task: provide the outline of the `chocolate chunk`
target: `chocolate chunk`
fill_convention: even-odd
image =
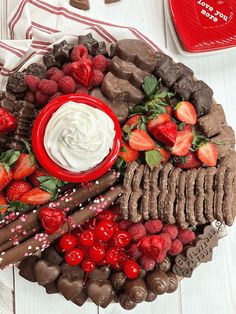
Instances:
[[[189,100],[193,89],[194,83],[193,79],[185,76],[181,78],[173,85],[174,92],[175,91],[178,96],[183,97],[184,100]]]
[[[157,208],[158,202],[157,200],[160,192],[158,184],[159,175],[161,168],[161,166],[157,167],[154,167],[151,172],[150,183],[150,213],[151,219],[157,219],[158,217],[158,212]]]
[[[42,252],[42,258],[48,261],[53,264],[57,264],[58,265],[62,263],[64,259],[63,257],[59,255],[54,246],[51,246],[47,248]]]
[[[25,259],[20,263],[18,267],[20,271],[19,270],[19,275],[26,279],[27,280],[31,282],[35,282],[37,281],[35,277],[34,270],[35,264],[38,262],[39,258],[40,257],[34,256],[29,256],[29,257]]]
[[[81,293],[83,289],[83,280],[78,278],[79,277],[72,277],[65,275],[63,275],[59,277],[57,285],[60,292],[67,300],[72,300],[81,294]]]
[[[234,220],[233,213],[233,209],[235,205],[233,202],[234,189],[235,183],[235,172],[231,170],[233,169],[227,168],[225,175],[224,182],[224,186],[223,184],[224,190],[224,195],[223,214],[225,223],[230,226],[233,224]]]
[[[192,169],[187,172],[186,186],[186,218],[187,222],[193,226],[197,226],[195,225],[197,224],[194,210],[195,198],[196,200],[195,191],[195,183],[197,174],[197,170],[196,169]]]
[[[153,270],[147,274],[146,281],[147,286],[150,291],[158,295],[161,295],[167,292],[169,286],[169,282],[168,277],[165,273],[158,270]]]
[[[25,94],[27,91],[27,86],[25,82],[24,77],[25,75],[21,72],[15,72],[9,76],[6,87],[6,90],[17,97],[17,99],[23,98]]]
[[[148,302],[152,302],[156,300],[158,296],[158,295],[150,291],[148,291],[147,296],[145,301]]]
[[[90,9],[90,5],[89,0],[70,0],[70,5],[81,10],[88,10]]]
[[[132,62],[139,68],[150,73],[155,69],[156,63],[156,57],[154,51],[144,42],[139,40],[133,39],[124,39],[117,42],[114,49],[117,56],[123,60],[130,62]]]
[[[234,131],[230,126],[224,125],[222,128],[221,132],[217,135],[211,138],[212,141],[216,143],[217,147],[218,154],[218,158],[222,158],[227,156],[232,148],[234,148],[235,142],[235,135]]]
[[[95,97],[99,99],[104,102],[107,106],[111,108],[115,114],[119,122],[121,123],[125,122],[128,116],[129,112],[128,103],[121,98],[123,97],[119,97],[113,100],[111,100],[105,96],[103,94],[100,89],[101,88],[95,88],[90,91],[90,95]]]
[[[66,275],[69,277],[76,277],[80,279],[83,279],[84,277],[84,272],[81,267],[80,265],[76,266],[71,266],[66,263],[65,263],[61,265],[61,274]]]
[[[169,286],[167,292],[168,293],[172,293],[176,291],[178,287],[178,281],[176,275],[172,272],[171,271],[167,273],[167,274],[169,281]]]
[[[29,65],[26,69],[26,72],[29,76],[29,74],[32,75],[39,77],[41,79],[47,78],[46,77],[46,71],[45,66],[39,63],[33,63]]]
[[[197,266],[197,262],[189,259],[183,254],[179,254],[175,259],[175,263],[172,268],[173,272],[177,275],[183,277],[189,278],[191,277],[194,270]]]
[[[226,166],[235,172],[236,172],[236,151],[233,149],[232,148],[229,152],[229,153],[226,157],[221,159],[219,163],[219,165]]]
[[[61,63],[65,63],[70,61],[70,55],[72,50],[74,46],[71,44],[64,44],[66,45],[56,47],[58,46],[54,45],[53,48],[54,46],[54,52],[56,61],[60,62]]]
[[[99,280],[89,279],[86,285],[87,294],[97,306],[101,306],[99,305],[103,304],[108,301],[111,297],[113,289],[110,281],[106,280]]]
[[[56,61],[55,56],[53,52],[54,51],[49,51],[51,52],[47,52],[43,57],[43,61],[45,65],[47,68],[48,69],[52,67],[59,67],[61,66],[60,62]]]
[[[132,222],[136,223],[142,220],[142,216],[138,211],[139,200],[141,197],[143,192],[140,186],[141,185],[144,169],[144,165],[141,164],[135,171],[135,173],[133,177],[132,187],[132,191],[130,196],[129,205],[129,217]]]
[[[1,100],[0,105],[1,107],[11,112],[15,111],[14,110],[15,105],[15,101],[8,99],[4,98],[6,99]]]
[[[126,61],[121,59],[118,56],[114,56],[111,62],[110,69],[111,72],[116,76],[122,79],[128,80],[131,84],[138,88],[142,86],[144,78],[150,75],[150,73],[142,70],[137,67],[134,63]]]
[[[227,122],[226,121],[224,111],[222,106],[218,104],[214,103],[211,108],[209,112],[205,115],[204,115],[197,120],[197,129],[204,135],[210,138],[211,137],[216,135],[221,132],[223,124]]]
[[[89,273],[89,276],[87,276],[91,279],[101,280],[105,280],[109,278],[111,271],[109,267],[107,266],[103,266],[101,267],[95,267],[93,271]]]
[[[127,295],[129,296],[130,300],[134,302],[135,303],[140,303],[146,300],[148,291],[145,283],[143,279],[139,278],[135,279],[126,281],[124,288]]]
[[[168,256],[166,256],[164,260],[164,261],[159,264],[158,263],[158,268],[163,272],[167,273],[170,269],[171,267],[171,262]]]
[[[165,206],[166,198],[168,194],[168,180],[169,174],[171,171],[173,167],[174,166],[170,163],[166,163],[163,167],[160,174],[160,193],[158,203],[159,218],[164,221],[165,219]]]
[[[86,293],[84,288],[81,293],[78,295],[80,296],[78,296],[72,300],[73,303],[81,307],[87,300],[88,299],[88,295]]]
[[[120,271],[121,272],[116,272],[112,274],[111,279],[112,284],[115,289],[120,290],[124,285],[127,279],[127,278],[124,273]]]
[[[136,161],[129,163],[125,173],[123,185],[123,193],[121,197],[120,204],[121,209],[124,220],[129,218],[129,202],[130,196],[132,192],[131,186],[133,178],[135,171],[139,166],[139,165]]]
[[[66,44],[67,46],[67,42],[68,41],[64,40],[59,43],[53,45],[53,50],[54,54],[56,54],[58,50],[65,46]]]
[[[142,193],[141,210],[142,216],[144,220],[148,220],[149,218],[149,213],[150,207],[149,209],[150,197],[150,172],[151,172],[150,168],[146,165],[145,164],[143,175],[144,173],[143,180],[143,189]]]
[[[190,102],[194,105],[197,112],[197,116],[199,117],[206,114],[210,111],[213,101],[213,92],[211,88],[205,83],[201,81],[197,81],[196,83],[195,81],[193,88],[193,92],[191,95]]]
[[[137,304],[130,300],[129,296],[127,294],[123,293],[119,295],[119,302],[122,308],[124,308],[126,310],[131,310],[135,308]]]
[[[41,259],[35,264],[34,271],[35,277],[39,284],[43,286],[54,281],[60,274],[60,268],[58,265],[52,264],[45,260]]]
[[[159,52],[159,50],[156,54],[156,66],[155,71],[157,71],[163,64],[167,63],[171,64],[173,60],[170,56],[167,55],[162,52]]]
[[[106,44],[103,40],[102,42],[99,42],[99,44],[98,48],[95,53],[95,55],[101,54],[105,56],[106,57],[108,57],[108,53],[107,51]]]
[[[176,212],[176,220],[178,224],[181,228],[186,228],[188,227],[188,223],[186,222],[185,211],[185,206],[186,202],[185,191],[186,181],[187,173],[185,172],[181,172],[179,176],[177,192]]]
[[[57,285],[57,281],[54,281],[44,286],[46,290],[46,293],[49,294],[54,294],[59,292]]]
[[[87,35],[82,35],[78,36],[78,44],[81,44],[87,47],[89,54],[94,55],[96,54],[96,52],[99,47],[99,45],[98,41],[93,38],[92,33],[88,33]]]
[[[195,192],[196,196],[194,209],[195,213],[196,221],[200,224],[205,224],[206,222],[204,215],[204,203],[205,197],[204,186],[206,174],[206,169],[204,168],[199,168],[198,171],[196,178],[196,184],[195,186],[196,188]]]
[[[224,179],[227,168],[228,167],[223,166],[219,166],[218,170],[215,177],[215,190],[214,203],[215,209],[214,214],[214,218],[221,222],[223,222],[223,207],[224,189]]]
[[[204,209],[206,218],[208,222],[212,222],[215,220],[214,217],[213,213],[214,207],[214,202],[215,186],[214,181],[215,183],[215,176],[217,172],[217,169],[214,167],[210,167],[206,169],[205,186],[205,196]]]
[[[138,104],[143,100],[144,96],[143,92],[139,89],[130,84],[129,80],[121,79],[115,76],[110,72],[108,72],[105,76],[102,83],[101,88],[102,92],[109,98],[113,100],[118,98],[121,97],[126,101],[131,103]]]

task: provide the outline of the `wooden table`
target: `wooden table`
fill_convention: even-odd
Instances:
[[[134,26],[152,39],[157,38],[158,42],[167,48],[173,56],[179,59],[193,69],[198,77],[207,82],[214,90],[216,99],[224,106],[229,124],[236,129],[236,103],[235,99],[236,87],[236,50],[210,56],[185,58],[177,54],[165,23],[162,0],[125,0],[109,5],[105,5],[103,0],[91,0],[91,9],[83,14],[124,25]],[[215,249],[213,262],[202,265],[195,271],[193,277],[182,281],[178,290],[173,294],[160,296],[156,302],[150,304],[146,303],[135,308],[132,313],[187,314],[236,314],[236,230],[235,226],[228,229],[229,235],[220,241],[219,246]],[[58,295],[46,295],[44,289],[35,284],[30,283],[19,277],[17,268],[0,271],[0,314],[46,314],[85,313],[94,314],[98,312],[102,314],[110,313],[117,314],[125,312],[119,305],[111,305],[106,310],[98,309],[93,303],[88,303],[81,308],[79,308]],[[3,6],[4,2],[8,1],[8,14],[19,0],[1,0],[0,11]],[[1,17],[1,23],[4,23],[5,12]]]

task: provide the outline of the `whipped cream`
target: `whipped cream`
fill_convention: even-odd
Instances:
[[[115,135],[114,124],[111,118],[107,114],[100,110],[85,104],[69,101],[63,105],[53,114],[46,127],[44,138],[44,146],[48,154],[53,161],[65,169],[74,172],[78,172],[88,170],[99,164],[109,153],[111,148],[112,148]]]

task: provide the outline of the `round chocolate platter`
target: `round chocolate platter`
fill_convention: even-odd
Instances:
[[[97,41],[90,33],[77,36],[76,41],[59,40],[42,58],[26,63],[22,69],[10,75],[6,85],[6,91],[1,94],[0,108],[1,112],[1,163],[0,184],[1,192],[0,269],[17,263],[21,276],[44,287],[48,294],[59,293],[67,300],[81,306],[88,300],[104,308],[117,301],[124,309],[130,310],[143,302],[152,302],[160,295],[176,291],[180,280],[191,277],[194,270],[201,264],[212,260],[213,250],[225,233],[226,226],[232,226],[235,216],[235,140],[234,131],[227,123],[223,107],[213,100],[213,92],[207,84],[195,78],[192,70],[160,51],[154,51],[146,42],[135,39],[122,39],[113,44]],[[97,174],[90,180],[83,179],[87,172],[93,173],[98,166],[104,163],[113,150],[115,142],[118,149],[110,159],[109,170]],[[48,159],[53,166],[65,170],[58,178],[41,156]],[[41,124],[45,112],[51,112],[43,128],[36,132],[35,128]],[[44,151],[37,148],[39,139]],[[91,101],[101,105],[88,106]],[[73,181],[67,173],[73,174]]]

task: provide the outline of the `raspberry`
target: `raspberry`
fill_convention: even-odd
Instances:
[[[76,45],[73,49],[71,53],[71,60],[74,61],[80,61],[82,57],[83,58],[87,58],[88,56],[88,52],[87,48],[83,45],[79,44],[80,45]]]
[[[36,101],[38,104],[38,105],[42,106],[46,104],[48,100],[48,98],[49,96],[45,94],[39,90],[40,91],[36,91],[35,96]]]
[[[158,263],[158,264],[163,262],[167,254],[166,255],[166,251],[162,251],[164,252],[160,252],[157,257],[156,256],[155,262]]]
[[[61,79],[60,79],[58,83],[59,89],[63,94],[69,94],[74,92],[76,87],[75,81],[69,76],[65,76]]]
[[[188,244],[192,242],[196,239],[196,235],[195,234],[192,230],[188,229],[179,229],[178,238],[182,243],[184,245]]]
[[[127,230],[130,224],[131,224],[129,220],[124,220],[120,221],[118,225],[119,227],[119,229],[123,230]]]
[[[138,245],[135,243],[133,243],[127,252],[128,256],[133,259],[135,260],[139,259],[142,255],[142,254],[138,248]]]
[[[134,241],[138,241],[143,238],[146,234],[146,230],[144,226],[140,223],[134,223],[129,226],[128,231],[132,240]]]
[[[64,75],[69,75],[70,73],[70,69],[71,63],[65,63],[62,68],[62,73],[63,71]]]
[[[101,85],[102,81],[103,81],[104,75],[101,71],[97,70],[95,70],[94,69],[92,78],[91,83],[91,85],[95,87]]]
[[[40,80],[37,76],[31,75],[26,75],[24,79],[27,86],[30,90],[34,92],[38,90],[38,86],[40,82]]]
[[[157,219],[153,219],[155,220],[150,220],[145,223],[146,232],[150,234],[156,234],[160,232],[162,228],[163,225],[161,221]]]
[[[139,250],[146,256],[156,261],[157,260],[159,261],[160,254],[163,253],[166,255],[167,250],[170,248],[171,244],[171,240],[169,236],[165,234],[164,233],[164,237],[162,233],[162,235],[154,235],[149,237],[145,237],[140,240]]]
[[[149,259],[151,258],[145,256],[144,254],[143,257],[142,255],[139,261],[142,268],[146,271],[150,271],[154,269],[156,263],[153,259]]]
[[[57,92],[51,96],[48,101],[49,102],[63,95],[61,92]]]
[[[93,61],[94,69],[97,70],[101,71],[103,73],[107,71],[108,66],[108,62],[106,58],[105,59],[104,55],[98,54],[100,55],[96,55],[93,59]]]
[[[88,90],[84,87],[79,87],[81,88],[77,88],[75,92],[75,94],[89,94]]]
[[[31,103],[34,103],[35,101],[35,97],[33,92],[32,91],[28,91],[25,96],[24,99],[25,100]]]
[[[171,244],[171,246],[168,252],[170,255],[175,256],[181,253],[183,249],[183,245],[181,241],[177,239],[174,239]]]
[[[177,238],[178,234],[178,229],[176,225],[170,224],[164,224],[162,230],[162,232],[169,234],[169,235],[172,240],[176,238]]]
[[[163,242],[165,252],[166,251],[168,251],[170,249],[171,245],[171,239],[169,234],[165,233],[161,233],[160,235],[159,233],[159,236]]]
[[[56,74],[61,72],[61,70],[57,67],[51,67],[51,68],[47,70],[46,77],[47,79],[51,79],[52,76]]]
[[[64,78],[64,73],[62,71],[58,72],[60,71],[57,72],[53,75],[52,75],[50,79],[56,82],[58,82],[63,76]]]
[[[52,80],[42,79],[44,80],[41,80],[38,86],[39,90],[45,94],[50,95],[51,95],[57,92],[58,90],[58,86],[56,82]]]

